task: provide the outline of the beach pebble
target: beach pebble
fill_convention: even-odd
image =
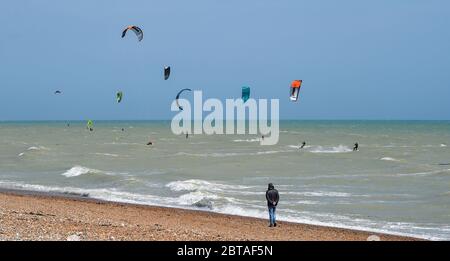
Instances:
[[[71,235],[67,237],[67,241],[81,241],[81,239],[78,235],[74,234],[72,235]]]

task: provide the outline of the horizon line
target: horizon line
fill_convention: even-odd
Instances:
[[[170,121],[173,119],[96,119],[90,118],[92,119],[32,119],[4,120],[0,120],[0,122],[65,122],[69,121],[76,122],[83,122],[88,120],[99,121]],[[450,119],[361,119],[355,118],[357,119],[279,119],[279,121],[450,121]],[[225,122],[231,120],[224,120]],[[238,121],[235,118],[234,121]],[[244,120],[248,122],[248,119]],[[258,121],[256,120],[250,120],[253,121]],[[270,121],[270,119],[267,120]]]

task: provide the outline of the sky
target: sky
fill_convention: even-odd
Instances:
[[[241,86],[251,86],[251,98],[280,99],[280,119],[306,119],[450,120],[450,1],[392,0],[363,1],[359,0],[282,1],[264,0],[196,0],[124,1],[100,0],[94,1],[18,0],[1,2],[0,21],[3,30],[0,36],[0,120],[82,120],[86,119],[125,120],[171,119],[176,113],[170,110],[170,105],[178,91],[184,88],[203,91],[203,98],[240,98]],[[303,79],[299,101],[289,101],[289,86],[293,79]],[[132,33],[121,39],[121,32],[128,25],[138,25],[144,32],[144,38],[140,43]],[[163,65],[171,65],[172,71],[170,79],[163,81]],[[124,92],[123,101],[118,105],[114,99],[118,89]],[[54,90],[62,90],[62,95],[54,95]]]

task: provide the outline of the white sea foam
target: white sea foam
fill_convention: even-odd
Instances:
[[[343,216],[327,213],[295,212],[286,211],[286,213],[281,213],[281,210],[277,215],[277,219],[281,221],[286,221],[298,223],[334,227],[352,229],[378,233],[384,233],[403,236],[410,236],[424,238],[432,240],[438,240],[446,237],[433,237],[426,233],[422,231],[428,228],[421,226],[417,226],[417,230],[423,233],[412,233],[410,228],[416,224],[406,223],[400,224],[392,222],[374,222],[370,220]],[[225,206],[214,208],[214,212],[243,216],[249,216],[267,219],[267,212],[265,209],[245,208],[230,204],[225,205]],[[406,231],[404,232],[393,232],[392,227],[396,226],[396,231]],[[435,230],[438,228],[429,228]]]
[[[234,190],[238,189],[246,189],[251,188],[250,186],[222,184],[217,182],[211,182],[203,180],[195,179],[188,179],[190,180],[178,181],[174,181],[167,184],[166,183],[166,187],[167,187],[173,191],[196,191],[200,190],[207,191],[220,191],[232,189]]]
[[[216,212],[230,215],[247,216],[255,217],[260,218],[266,218],[267,216],[266,211],[264,210],[260,210],[252,208],[246,208],[238,206],[235,205],[237,204],[226,204],[226,205],[218,207],[217,207],[213,210]]]
[[[27,147],[27,151],[34,151],[32,150],[37,151],[43,150],[44,147],[39,146],[39,147],[32,146],[28,148]]]
[[[86,167],[80,166],[75,166],[73,167],[62,174],[63,176],[70,177],[74,177],[87,174],[109,174],[106,172],[104,172],[100,170],[92,169]]]
[[[447,147],[447,145],[445,144],[440,144],[440,147]]]
[[[396,176],[425,176],[439,174],[447,172],[450,172],[450,169],[445,169],[441,170],[427,171],[423,172],[407,173],[400,173],[394,175]]]
[[[343,192],[323,191],[315,191],[297,192],[292,191],[290,192],[284,192],[284,194],[297,195],[309,197],[348,197],[352,196],[352,194]]]
[[[35,191],[52,192],[83,195],[87,195],[90,197],[109,201],[159,206],[184,208],[189,209],[195,208],[208,209],[214,212],[244,216],[249,216],[267,219],[267,211],[265,206],[255,205],[242,205],[231,202],[222,204],[215,206],[211,202],[222,198],[214,194],[198,193],[190,193],[176,198],[126,192],[113,189],[84,189],[72,187],[56,187],[5,181],[0,181],[0,187],[15,189],[23,189]],[[420,237],[433,240],[440,240],[450,238],[449,233],[450,227],[431,224],[419,224],[400,222],[390,222],[376,221],[327,213],[290,210],[288,209],[284,210],[280,209],[278,216],[279,221],[286,221],[316,225],[344,228],[399,235]],[[308,204],[308,201],[304,201],[303,204]],[[442,236],[431,236],[438,234]],[[447,234],[442,234],[443,230]]]
[[[105,156],[114,157],[119,157],[119,155],[117,154],[103,153],[92,153],[95,155]]]
[[[321,203],[317,201],[301,200],[296,202],[299,204],[308,205],[313,205]]]
[[[395,161],[396,162],[400,161],[400,160],[390,157],[384,157],[379,160],[390,161]]]
[[[284,151],[261,151],[256,153],[257,155],[270,154],[274,154],[282,152],[286,152]]]
[[[27,150],[17,155],[20,157],[21,157],[28,153],[29,152],[34,152],[45,151],[50,150],[49,148],[42,146],[32,146],[25,149]]]
[[[338,145],[340,146],[332,147],[326,147],[318,146],[316,147],[312,150],[309,152],[316,153],[345,153],[350,152],[353,150],[348,147],[343,145]]]
[[[219,196],[212,193],[205,192],[201,191],[194,191],[196,192],[192,192],[185,194],[181,195],[178,199],[178,204],[189,206],[194,206],[202,208],[207,208],[212,209],[213,207],[214,201],[220,198]]]

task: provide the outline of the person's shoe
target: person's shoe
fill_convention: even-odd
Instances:
[[[277,223],[273,223],[275,224],[272,226],[276,227],[277,225]]]
[[[270,224],[269,227],[273,227],[273,224]]]

